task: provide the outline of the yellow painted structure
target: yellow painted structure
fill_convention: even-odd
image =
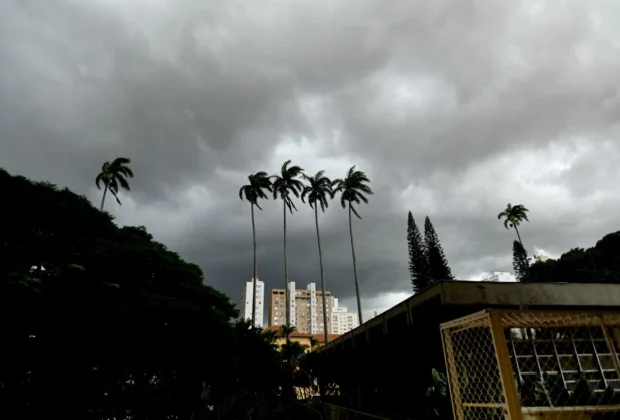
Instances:
[[[592,311],[518,310],[487,309],[440,325],[454,418],[460,420],[504,419],[509,420],[620,420],[620,363],[618,356],[620,345],[620,312]]]

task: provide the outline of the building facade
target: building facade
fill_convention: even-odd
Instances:
[[[332,329],[331,333],[341,335],[359,326],[359,322],[358,315],[352,312],[348,312],[347,307],[342,307],[338,305],[338,298],[333,298],[332,310],[331,329]]]
[[[247,282],[242,292],[240,307],[241,312],[240,319],[251,320],[252,316],[252,311],[253,299],[256,298],[255,317],[255,327],[264,327],[264,299],[265,289],[264,282],[257,280],[256,289],[256,296],[253,297],[253,281]]]
[[[273,289],[271,292],[269,306],[269,326],[278,326],[286,324],[286,304],[289,306],[292,320],[291,325],[296,327],[297,331],[301,333],[314,334],[320,334],[324,333],[322,295],[322,291],[317,291],[315,283],[309,283],[306,289],[296,289],[295,282],[289,282],[290,298],[286,303],[285,289]],[[328,321],[328,331],[330,328],[330,319],[332,311],[332,297],[331,292],[326,291],[326,306]]]
[[[535,255],[531,258],[530,262],[530,266],[538,262],[545,262],[549,260],[549,257],[545,255]]]
[[[517,280],[515,276],[511,273],[507,272],[504,272],[494,271],[491,276],[481,281],[498,282],[516,282]]]

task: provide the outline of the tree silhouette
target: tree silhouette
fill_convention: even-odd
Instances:
[[[251,205],[251,215],[253,238],[253,279],[252,318],[251,316],[252,327],[256,327],[255,321],[256,303],[257,268],[257,258],[256,235],[254,213],[254,209],[255,205],[258,209],[263,210],[258,203],[258,199],[267,199],[266,191],[272,192],[272,185],[267,173],[262,171],[248,176],[249,184],[242,186],[238,193],[241,200],[246,199]]]
[[[424,241],[411,212],[408,213],[407,228],[407,235],[410,277],[414,292],[418,292],[429,286],[432,282],[429,273],[428,263],[424,248],[425,246]]]
[[[130,158],[118,157],[111,162],[107,161],[102,165],[102,170],[97,176],[95,181],[98,189],[101,189],[101,182],[104,186],[104,190],[100,207],[100,211],[103,211],[104,204],[107,191],[110,191],[120,206],[121,202],[118,197],[119,187],[124,190],[129,191],[130,187],[126,178],[133,178],[133,172],[127,165],[131,163]]]
[[[431,283],[443,280],[455,280],[452,274],[437,234],[428,216],[425,218],[425,253],[427,257]]]
[[[285,288],[286,310],[286,323],[292,324],[290,309],[290,296],[288,272],[287,259],[287,234],[286,213],[287,207],[291,214],[293,209],[297,210],[291,197],[291,192],[295,197],[299,198],[300,194],[303,189],[303,183],[297,178],[303,173],[303,169],[298,166],[288,166],[292,160],[288,160],[282,165],[280,175],[274,175],[270,177],[274,180],[272,185],[273,189],[273,195],[274,199],[280,198],[283,202],[283,219],[284,253],[284,274]]]
[[[332,182],[329,178],[324,176],[323,169],[311,177],[304,175],[304,179],[310,183],[304,186],[301,196],[302,203],[307,196],[310,207],[314,209],[318,246],[322,295],[322,301],[323,323],[325,344],[327,344],[329,332],[328,327],[327,310],[325,284],[322,255],[318,216],[318,206],[324,213],[329,204],[328,199],[332,197]]]
[[[504,225],[507,230],[510,227],[514,227],[518,237],[520,243],[523,244],[518,229],[518,227],[523,220],[524,220],[529,222],[527,214],[529,210],[520,204],[513,206],[508,202],[506,209],[498,214],[498,219],[504,218]]]
[[[352,212],[357,218],[362,219],[358,213],[353,204],[369,203],[366,195],[374,194],[367,184],[371,182],[364,172],[356,171],[354,166],[352,166],[344,179],[337,179],[333,181],[334,186],[332,196],[339,193],[342,207],[346,209],[348,203],[349,222],[349,226],[353,263],[354,276],[358,309],[359,324],[362,325],[363,321],[362,310],[360,295],[358,278],[356,266],[356,258],[355,253],[353,232],[352,227]]]
[[[525,282],[530,280],[529,266],[528,255],[520,241],[514,240],[513,245],[513,267],[515,274],[515,276],[519,282]]]

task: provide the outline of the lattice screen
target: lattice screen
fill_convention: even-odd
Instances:
[[[620,338],[620,313],[539,311],[508,311],[488,310],[442,324],[442,335],[454,414],[456,419],[506,419],[571,420],[620,419],[620,364],[618,358]]]

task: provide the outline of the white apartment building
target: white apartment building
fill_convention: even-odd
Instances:
[[[516,282],[517,280],[515,276],[511,273],[507,272],[494,271],[491,276],[481,281],[498,282]]]
[[[530,260],[529,264],[532,265],[535,263],[540,262],[544,262],[548,261],[549,257],[545,255],[534,255]]]
[[[243,288],[240,307],[241,311],[240,318],[252,321],[251,320],[252,316],[253,296],[253,281],[250,281],[245,284],[244,290]],[[257,280],[256,283],[256,295],[254,298],[256,299],[255,316],[255,326],[261,328],[264,326],[264,314],[263,316],[264,308],[264,299],[265,289],[264,282]]]
[[[332,309],[332,315],[331,324],[332,334],[343,334],[359,326],[359,322],[358,315],[353,312],[348,312],[347,307],[342,307],[338,305],[338,298],[333,298]]]

